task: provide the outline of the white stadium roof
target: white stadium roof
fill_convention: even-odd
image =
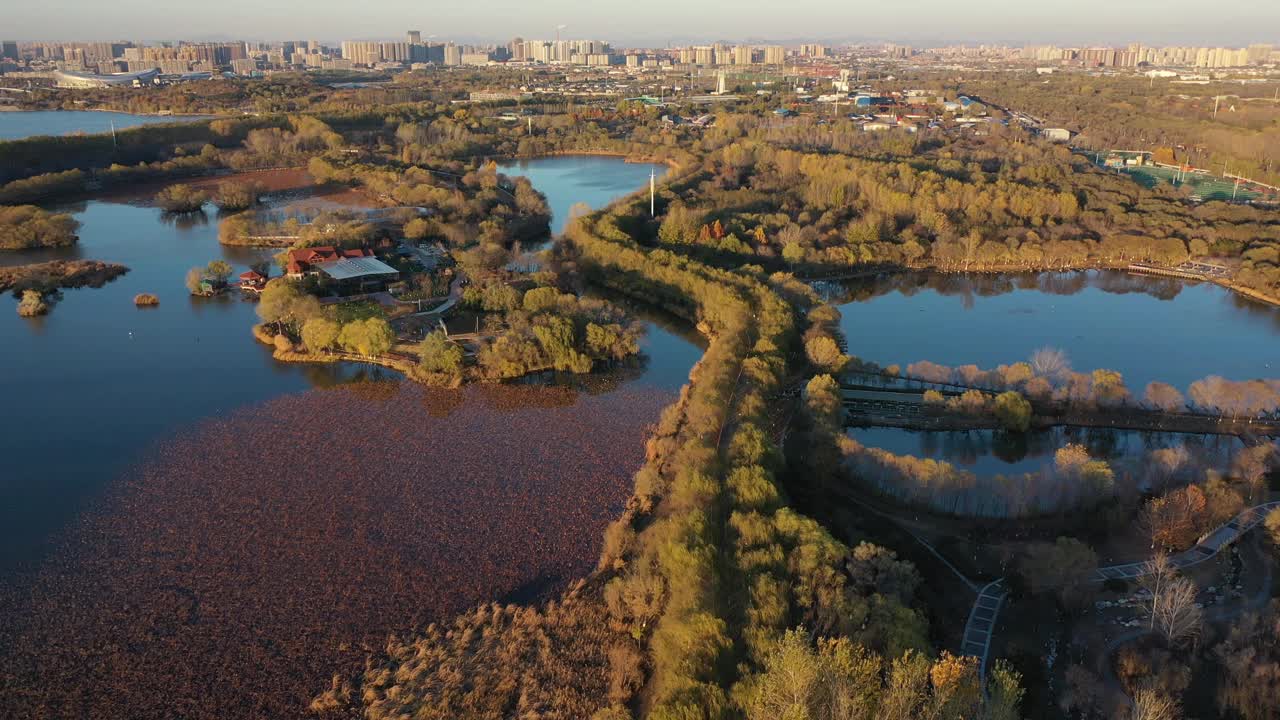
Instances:
[[[66,71],[57,71],[53,74],[57,84],[61,87],[104,87],[116,85],[132,85],[135,81],[146,82],[158,76],[160,71],[154,68],[141,71],[103,75]]]

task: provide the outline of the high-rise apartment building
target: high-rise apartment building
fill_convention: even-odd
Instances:
[[[786,61],[786,49],[782,46],[767,46],[764,50],[764,63],[768,65],[784,65]]]
[[[510,58],[515,61],[524,61],[528,59],[527,47],[523,38],[517,36],[511,40],[507,47],[510,54]]]
[[[411,61],[411,55],[410,44],[406,42],[382,42],[380,49],[383,62],[393,62],[406,63]]]
[[[409,30],[407,33],[407,42],[412,45],[421,44],[422,40],[421,35],[421,31],[417,30]]]
[[[741,45],[734,48],[734,64],[739,65],[748,65],[753,64],[753,48],[749,46]]]
[[[0,44],[0,58],[15,60],[15,61],[19,59],[18,45],[16,41],[2,41]]]
[[[377,42],[344,41],[341,46],[342,58],[348,60],[357,65],[373,65],[382,61],[382,44]]]

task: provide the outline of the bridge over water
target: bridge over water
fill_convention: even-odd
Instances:
[[[1170,433],[1236,435],[1253,445],[1268,437],[1280,437],[1280,420],[1236,417],[1196,413],[1170,412],[1132,406],[1102,407],[1087,409],[1060,404],[1033,401],[1032,428],[1042,429],[1057,426],[1073,426]],[[1001,424],[992,413],[972,414],[950,409],[943,405],[926,403],[923,396],[927,388],[916,388],[843,383],[841,389],[846,425],[895,427],[919,430],[962,430],[1001,429]],[[960,385],[936,389],[944,398],[961,395]]]

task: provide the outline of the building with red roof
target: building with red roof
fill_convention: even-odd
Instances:
[[[373,257],[373,252],[364,248],[350,249],[340,249],[329,246],[317,246],[291,249],[288,253],[288,260],[286,264],[286,273],[291,278],[296,279],[319,273],[317,265],[345,259],[353,259],[369,257]]]

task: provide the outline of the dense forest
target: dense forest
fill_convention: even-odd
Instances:
[[[965,82],[962,89],[1013,110],[1020,110],[1046,120],[1050,124],[1081,133],[1073,142],[1087,148],[1160,151],[1166,162],[1180,161],[1218,172],[1223,170],[1273,185],[1280,184],[1280,106],[1274,99],[1274,84],[1246,84],[1226,81],[1200,85],[1171,86],[1169,80],[1065,73],[1049,75],[1005,74]]]
[[[1171,191],[1150,191],[1127,179],[1099,171],[1063,147],[1036,142],[1019,129],[1003,129],[986,136],[858,134],[853,126],[791,124],[778,129],[750,117],[730,117],[702,139],[707,147],[698,178],[670,195],[659,237],[665,245],[703,257],[717,255],[813,274],[838,268],[912,266],[953,271],[1047,269],[1125,265],[1139,260],[1171,265],[1190,259],[1219,258],[1238,266],[1237,282],[1269,295],[1280,289],[1280,221],[1266,209],[1217,203],[1191,205]]]

